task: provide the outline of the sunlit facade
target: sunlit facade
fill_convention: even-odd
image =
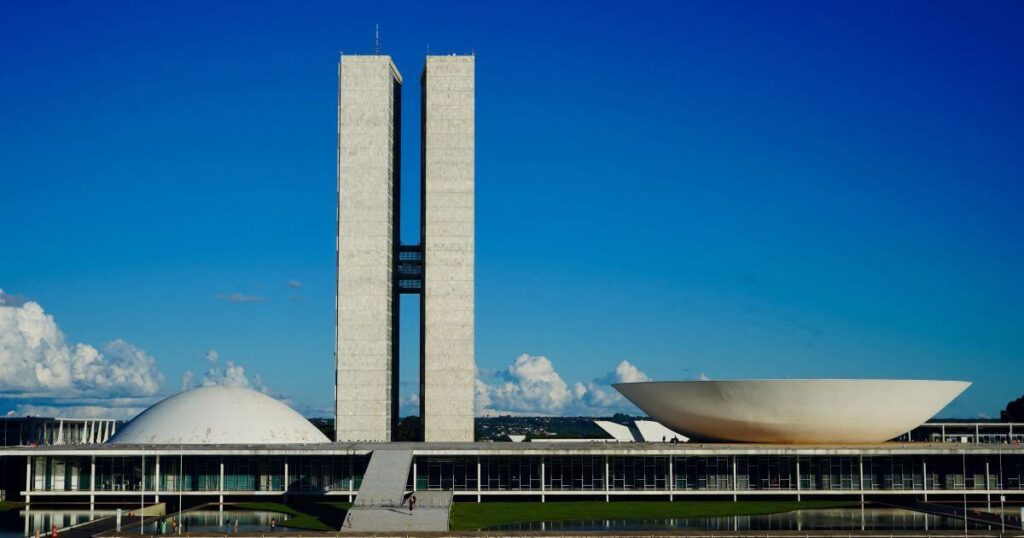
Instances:
[[[965,493],[984,500],[996,494],[1024,501],[1024,452],[1012,446],[906,444],[868,447],[777,447],[722,445],[715,447],[674,445],[669,448],[648,445],[640,452],[632,445],[569,443],[540,447],[523,444],[468,444],[426,445],[413,449],[414,458],[407,485],[407,491],[448,490],[466,500],[511,496],[544,499],[554,496],[588,496],[607,499],[635,496],[674,497],[687,495],[726,498],[761,495],[878,497],[883,496],[939,497]],[[33,501],[40,498],[69,497],[91,500],[140,496],[154,501],[167,495],[233,497],[305,494],[352,497],[358,492],[372,452],[383,447],[371,444],[335,445],[316,447],[267,447],[256,450],[244,447],[161,447],[133,448],[97,447],[87,450],[11,448],[0,456],[24,456],[26,474],[20,494]]]

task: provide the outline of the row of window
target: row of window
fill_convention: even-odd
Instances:
[[[685,457],[647,456],[474,456],[441,457],[423,456],[415,458],[414,473],[410,473],[409,487],[420,490],[489,491],[546,490],[599,491],[608,490],[750,491],[903,490],[1024,489],[1024,456],[999,458],[938,456],[923,460],[917,456],[855,457],[713,456]],[[141,491],[144,482],[147,491],[221,491],[221,480],[225,491],[284,491],[311,492],[347,491],[358,490],[370,456],[246,457],[191,456],[182,458],[162,457],[158,474],[155,457],[95,457],[95,491]],[[91,484],[91,457],[32,457],[30,484],[34,491],[89,491]]]

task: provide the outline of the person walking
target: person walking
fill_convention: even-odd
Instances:
[[[52,524],[51,527],[51,538],[57,538],[58,534],[58,529],[56,525],[57,524]]]
[[[272,518],[270,520],[270,532],[275,532],[276,528],[276,519]]]
[[[239,531],[239,520],[235,518],[233,528],[235,534],[237,534]]]
[[[412,494],[410,498],[410,512],[414,511],[415,505],[417,501],[416,496],[415,494]]]
[[[352,526],[353,515],[351,511],[349,511],[346,518],[345,525],[349,528],[353,527]]]

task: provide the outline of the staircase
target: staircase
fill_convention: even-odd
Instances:
[[[452,492],[416,492],[417,502],[414,510],[409,510],[404,494],[408,480],[412,461],[412,450],[378,449],[374,450],[354,503],[341,530],[345,532],[442,531],[447,531]]]

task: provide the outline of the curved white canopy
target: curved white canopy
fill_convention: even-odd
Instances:
[[[934,416],[969,386],[970,382],[915,380],[812,379],[808,380],[750,380],[647,382],[614,384],[616,389],[654,419],[671,429],[693,437],[726,441],[776,443],[875,443],[887,441],[909,431]]]
[[[323,443],[329,442],[326,436],[301,415],[286,405],[269,396],[247,388],[215,386],[197,388],[173,395],[155,404],[129,422],[107,442],[113,444],[256,444]]]

